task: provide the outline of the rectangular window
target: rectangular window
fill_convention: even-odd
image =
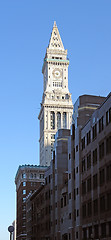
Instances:
[[[98,239],[99,235],[99,229],[98,225],[94,225],[94,238],[97,239]]]
[[[78,196],[78,188],[76,188],[76,193]]]
[[[26,186],[26,182],[23,182],[23,186]]]
[[[109,230],[109,237],[111,237],[111,220],[108,224]]]
[[[63,128],[65,128],[66,130],[67,126],[67,116],[66,112],[63,112]]]
[[[100,181],[100,185],[103,185],[105,181],[105,170],[103,168],[102,171],[101,169],[99,173]]]
[[[99,121],[99,133],[104,129],[103,116],[102,117]]]
[[[86,194],[86,181],[82,182],[82,193],[83,195]]]
[[[60,129],[61,127],[61,113],[59,112],[57,112],[57,129]]]
[[[94,166],[97,162],[97,147],[93,152],[93,164]]]
[[[91,168],[91,154],[90,152],[87,156],[87,170]]]
[[[23,190],[23,194],[26,194],[26,190]]]
[[[92,129],[92,131],[93,141],[97,136],[97,124],[95,124]]]
[[[85,158],[83,158],[82,163],[82,172],[86,171],[85,170]]]
[[[52,110],[51,113],[51,129],[55,129],[55,114]]]
[[[90,202],[92,201],[88,202],[87,206],[88,214],[89,218],[92,214],[92,202]]]
[[[78,144],[76,147],[76,152],[78,152]]]
[[[104,212],[105,210],[105,196],[101,196],[103,197],[100,197],[100,212]]]
[[[110,211],[111,209],[111,193],[110,191],[107,195],[107,210]]]
[[[87,134],[87,146],[91,141],[91,132],[90,130]]]
[[[69,193],[69,199],[71,199],[71,193]]]
[[[69,179],[71,179],[71,174],[69,174]]]
[[[111,136],[110,136],[106,138],[106,154],[107,156],[110,152],[111,154]]]
[[[77,209],[77,218],[79,215],[79,209]]]
[[[65,207],[67,203],[66,200],[66,194],[64,197],[64,205]]]
[[[82,151],[85,147],[85,136],[82,140]]]
[[[82,217],[85,218],[86,216],[86,205],[85,203],[82,207]]]
[[[104,143],[103,141],[100,145],[99,143],[99,160],[101,160],[104,156]]]
[[[75,199],[75,195],[76,197],[75,192],[75,188],[74,191],[74,201]]]
[[[26,178],[26,173],[23,173],[22,176],[22,178]]]
[[[102,223],[101,226],[101,237],[104,238],[106,237],[106,223]]]
[[[98,185],[98,182],[97,175],[96,173],[93,177],[93,189],[96,189]]]
[[[107,181],[111,181],[111,164],[107,166],[106,169],[106,177]]]
[[[87,181],[87,192],[90,192],[91,190],[91,176]]]
[[[96,199],[93,201],[93,205],[94,215],[98,214],[98,199]]]
[[[106,113],[106,127],[110,122],[111,124],[111,107]]]

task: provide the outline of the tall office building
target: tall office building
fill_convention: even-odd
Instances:
[[[55,139],[55,135],[58,129],[61,128],[70,129],[70,128],[72,121],[73,106],[72,102],[71,95],[68,88],[68,71],[69,61],[67,57],[67,50],[65,50],[62,41],[55,21],[54,24],[51,36],[48,47],[46,50],[43,67],[42,69],[44,86],[43,87],[43,94],[40,112],[38,118],[40,121],[40,140],[39,138],[40,146],[40,164],[41,166],[45,165],[46,166],[50,165],[51,158],[53,146]]]

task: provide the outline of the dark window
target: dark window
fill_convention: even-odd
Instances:
[[[87,203],[89,204],[87,206],[88,216],[91,216],[92,212],[92,205],[91,201]]]
[[[69,179],[71,179],[71,174],[69,174]]]
[[[74,170],[74,181],[75,179],[75,168]]]
[[[85,147],[85,136],[82,140],[82,151]]]
[[[69,213],[69,219],[71,219],[71,213]]]
[[[76,173],[78,173],[78,167],[76,167]]]
[[[105,210],[105,196],[102,196],[100,199],[100,212],[104,212]]]
[[[111,107],[106,113],[106,125],[108,125],[111,121]]]
[[[99,133],[104,129],[103,116],[102,117],[99,121]]]
[[[83,228],[83,239],[87,239],[87,228]]]
[[[91,239],[92,230],[92,226],[91,226],[88,228],[89,232],[89,238]]]
[[[86,181],[82,182],[82,193],[83,195],[86,194]]]
[[[107,194],[107,210],[111,210],[111,192]]]
[[[85,158],[83,158],[82,163],[82,172],[86,171],[85,170]]]
[[[111,153],[111,136],[109,136],[108,138],[107,136],[106,143],[106,154],[107,154]]]
[[[63,208],[63,198],[61,198],[61,208]]]
[[[90,130],[87,134],[87,146],[91,141],[91,132]]]
[[[64,197],[64,206],[66,206],[66,194]]]
[[[94,228],[94,238],[97,239],[99,235],[99,230],[98,225],[95,225]]]
[[[74,190],[74,201],[75,199],[75,188]]]
[[[92,129],[92,131],[93,141],[97,136],[97,124],[95,124]]]
[[[76,239],[78,239],[78,232],[76,232]]]
[[[93,165],[97,163],[97,147],[93,152]]]
[[[76,152],[78,152],[78,144],[76,147]]]
[[[93,177],[93,189],[96,189],[98,185],[98,182],[97,175],[96,173]]]
[[[77,218],[79,215],[79,210],[77,208]]]
[[[106,177],[107,181],[111,181],[111,164],[107,166],[106,169]]]
[[[87,169],[91,168],[91,153],[87,155]]]
[[[103,185],[105,181],[105,170],[103,168],[102,171],[101,169],[99,173],[100,181],[100,185]]]
[[[82,217],[85,218],[86,216],[86,205],[85,203],[82,207]]]
[[[111,237],[111,222],[108,223],[109,229],[109,237]]]
[[[91,176],[87,181],[87,192],[91,191]]]
[[[106,223],[102,223],[101,226],[101,236],[102,238],[106,237]]]
[[[94,214],[95,216],[98,212],[98,199],[95,199],[93,202],[93,206]]]
[[[101,160],[104,156],[104,142],[102,142],[99,146],[99,159]]]
[[[71,199],[71,193],[69,193],[69,199]]]

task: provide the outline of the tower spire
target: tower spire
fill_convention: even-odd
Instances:
[[[60,36],[59,31],[57,26],[56,21],[54,21],[53,30],[52,28],[51,38],[50,38],[48,47],[49,49],[60,50],[64,51],[65,50]]]
[[[57,27],[56,22],[55,20],[54,23],[53,27]]]

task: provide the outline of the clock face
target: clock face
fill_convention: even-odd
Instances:
[[[55,78],[60,78],[62,74],[61,70],[58,68],[57,68],[53,70],[53,74]]]

